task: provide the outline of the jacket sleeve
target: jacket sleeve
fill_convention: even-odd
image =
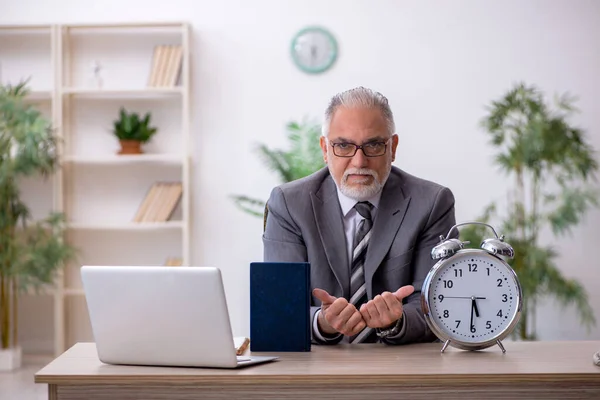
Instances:
[[[299,228],[290,215],[283,192],[280,188],[274,188],[267,203],[267,209],[268,211],[265,230],[263,234],[264,258],[264,262],[307,262],[307,250]]]

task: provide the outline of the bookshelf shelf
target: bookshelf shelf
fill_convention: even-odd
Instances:
[[[37,104],[51,120],[60,142],[61,166],[51,181],[51,193],[34,190],[32,196],[45,214],[48,210],[63,212],[69,221],[64,239],[78,249],[79,259],[62,270],[55,285],[41,292],[23,294],[27,296],[50,295],[54,299],[52,325],[44,328],[52,334],[53,348],[36,352],[49,351],[59,355],[76,342],[92,340],[84,294],[79,276],[81,265],[190,265],[191,144],[190,133],[190,27],[187,23],[158,21],[96,24],[0,25],[0,81],[14,84],[30,77],[28,102]],[[143,114],[152,113],[152,125],[158,128],[157,134],[143,148],[144,154],[118,155],[119,143],[111,130],[121,107]],[[21,314],[25,317],[32,316],[28,326],[40,326],[34,311]],[[161,183],[176,183],[178,190],[169,192]],[[151,188],[163,187],[150,198]]]
[[[76,97],[81,97],[103,99],[162,99],[170,97],[179,97],[184,93],[184,89],[180,87],[166,88],[158,88],[126,89],[99,89],[77,88],[64,88],[62,93]]]
[[[118,224],[88,223],[69,223],[68,228],[72,230],[81,230],[104,231],[153,231],[172,230],[174,229],[179,230],[184,228],[184,224],[183,221],[168,221],[164,222],[134,222]]]
[[[29,25],[4,25],[0,26],[0,35],[4,34],[9,35],[32,35],[30,34],[39,35],[50,35],[52,32],[53,26],[40,24],[40,25],[31,24]]]
[[[53,97],[53,95],[51,91],[38,90],[36,91],[30,91],[29,96],[28,94],[27,99],[30,101],[51,101]]]
[[[64,295],[67,296],[85,296],[85,293],[83,289],[65,289],[64,291]]]
[[[55,290],[52,288],[43,287],[45,288],[32,289],[34,288],[29,289],[26,293],[22,293],[28,296],[51,296],[55,294]]]
[[[173,154],[142,154],[138,155],[92,155],[66,156],[63,162],[77,164],[118,165],[144,163],[160,163],[178,165],[183,164],[184,161],[181,155]]]
[[[103,23],[68,24],[68,27],[71,31],[79,33],[102,33],[106,34],[116,31],[124,30],[128,33],[133,33],[137,34],[145,32],[150,32],[154,33],[157,31],[175,33],[181,33],[182,23],[169,21],[157,21],[155,22],[125,22]]]

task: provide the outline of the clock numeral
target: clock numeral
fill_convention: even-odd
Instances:
[[[439,296],[438,294],[438,298],[441,304],[442,300],[443,302],[444,296],[440,294]]]
[[[460,324],[461,320],[455,320],[456,324],[456,328],[458,328]]]
[[[476,330],[475,326],[471,326],[470,330],[473,334],[474,332],[475,334]]]
[[[490,274],[490,268],[488,267],[486,268],[487,272],[488,277]]]
[[[469,268],[469,272],[476,272],[477,270],[477,264],[468,264]]]
[[[452,288],[453,286],[453,281],[451,280],[443,280],[444,286],[444,288]]]
[[[490,329],[492,328],[491,321],[487,321],[486,324],[486,329]]]
[[[497,287],[502,287],[502,279],[497,279]]]
[[[502,310],[499,310],[497,314],[498,317],[503,317],[503,315]]]
[[[448,310],[444,310],[443,314],[444,318],[448,318],[449,316],[449,312]]]
[[[502,302],[507,302],[507,294],[503,294],[502,297]]]
[[[455,273],[455,277],[462,277],[462,269],[456,269],[454,271]]]

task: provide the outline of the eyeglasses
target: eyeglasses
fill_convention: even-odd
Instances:
[[[356,144],[347,142],[331,143],[333,150],[334,155],[341,157],[353,157],[360,148],[366,157],[378,157],[384,155],[386,152],[388,140],[384,141],[375,141],[366,143],[362,145],[356,145]]]

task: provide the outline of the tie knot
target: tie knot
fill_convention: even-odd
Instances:
[[[373,205],[369,202],[358,202],[354,207],[361,216],[366,219],[370,220],[371,218],[371,212]]]

